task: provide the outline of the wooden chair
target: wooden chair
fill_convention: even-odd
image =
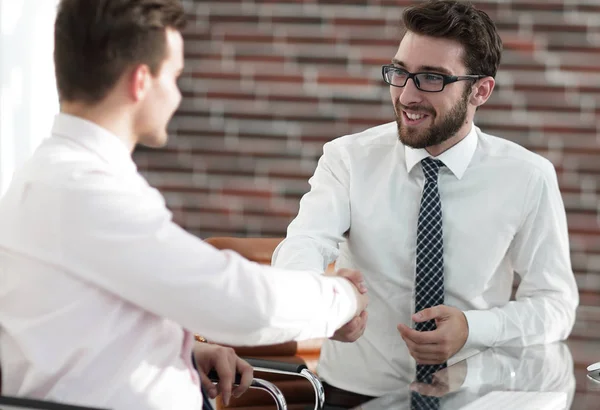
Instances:
[[[239,356],[280,361],[291,363],[304,364],[313,372],[315,372],[323,339],[317,339],[301,342],[289,342],[275,345],[255,347],[233,347]],[[226,249],[235,251],[247,259],[263,264],[270,264],[272,255],[274,250],[284,238],[247,238],[225,237],[211,237],[205,241],[218,249]],[[315,395],[312,385],[306,380],[293,376],[261,372],[255,370],[255,376],[272,382],[279,388],[285,397],[289,410],[303,410],[314,407]],[[217,398],[217,409],[232,408],[239,410],[260,410],[273,409],[272,400],[269,396],[259,391],[248,391],[238,399],[232,399],[227,407]]]

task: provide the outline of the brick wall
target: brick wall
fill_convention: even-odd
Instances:
[[[380,80],[380,65],[387,63],[397,50],[400,17],[403,6],[414,2],[406,0],[236,0],[186,1],[192,22],[186,32],[186,73],[181,81],[184,100],[171,125],[173,137],[165,150],[138,149],[134,158],[150,182],[164,193],[177,221],[196,235],[281,236],[298,208],[298,200],[308,189],[307,179],[312,175],[324,143],[341,135],[393,120],[388,87]],[[599,211],[600,167],[600,2],[596,0],[487,0],[474,2],[496,21],[506,46],[494,96],[478,113],[476,122],[484,131],[510,139],[549,158],[557,168],[568,215],[574,269],[581,292],[582,303],[575,332],[576,337],[600,337],[600,286],[600,242]]]

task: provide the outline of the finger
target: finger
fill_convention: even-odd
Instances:
[[[447,360],[448,356],[447,352],[443,345],[437,344],[419,344],[407,338],[403,338],[411,355],[415,359],[418,364],[440,364]]]
[[[362,311],[360,315],[355,318],[354,329],[356,331],[362,332],[365,328],[367,323],[368,317],[368,313],[365,309],[364,311]]]
[[[212,399],[216,398],[218,392],[217,388],[207,375],[204,372],[200,371],[198,373],[200,377],[202,386],[203,386],[210,398]]]
[[[357,288],[361,293],[366,293],[367,289],[361,272],[357,270],[354,270],[343,268],[338,271],[339,275],[344,277],[350,280]]]
[[[439,343],[443,340],[443,336],[442,332],[438,329],[431,331],[418,331],[407,326],[403,324],[399,324],[397,327],[399,331],[404,339],[408,338],[414,342],[420,344],[435,344]]]
[[[405,342],[410,351],[416,354],[423,355],[438,355],[442,356],[445,352],[443,346],[438,344],[421,344],[415,343],[409,339],[406,339]]]
[[[415,313],[412,318],[417,323],[431,320],[442,317],[447,315],[447,311],[446,306],[442,305],[439,305],[424,309],[419,312]]]
[[[362,319],[364,313],[360,313],[362,314],[354,318],[341,328],[335,333],[333,339],[342,341],[347,342],[352,342],[356,340],[364,331],[366,324]]]
[[[422,353],[415,350],[413,345],[409,345],[407,342],[407,346],[410,354],[415,360],[419,364],[440,364],[446,361],[447,357],[445,353],[441,351],[425,353]]]
[[[348,329],[351,327],[350,322],[349,322],[343,326],[336,331],[332,337],[333,340],[337,340],[339,341],[346,342],[350,340],[351,333]]]
[[[361,281],[357,283],[357,287],[359,291],[363,294],[367,293],[367,289],[366,285],[364,281]]]
[[[347,331],[351,333],[352,332],[356,331],[360,326],[361,324],[361,320],[360,315],[355,317],[345,325]],[[362,316],[362,311],[361,314]]]
[[[445,392],[442,386],[439,386],[435,384],[431,384],[421,383],[415,382],[410,384],[410,390],[414,391],[422,395],[426,396],[439,397],[444,396]]]
[[[444,367],[444,368],[439,370],[432,375],[432,384],[434,384],[447,387],[449,388],[448,379],[448,367]]]
[[[233,349],[226,349],[231,351],[220,356],[216,362],[215,368],[219,376],[218,389],[222,395],[223,401],[225,405],[229,405],[235,374],[236,364],[234,360],[232,360],[232,353],[234,356]]]
[[[360,319],[358,318],[361,316],[357,316],[353,318],[339,329],[338,329],[336,333],[338,333],[349,336],[352,333],[358,328]]]
[[[340,329],[341,333],[344,337],[345,341],[346,340],[354,341],[354,335],[360,328],[360,316],[356,316],[356,317],[351,320],[351,321],[347,323]]]
[[[436,355],[431,355],[413,354],[411,353],[417,364],[422,365],[436,365],[444,363],[446,360],[445,356],[434,354]]]
[[[363,335],[366,328],[366,324],[365,322],[361,322],[352,333],[351,336],[351,338],[355,341]]]
[[[409,339],[403,339],[408,349],[411,353],[411,355],[420,354],[435,354],[439,352],[436,350],[428,352],[423,352],[419,351],[419,344],[416,343]],[[428,345],[434,347],[434,350],[436,345]]]
[[[359,318],[362,322],[362,324],[366,326],[366,324],[368,317],[368,312],[365,310],[363,310],[359,316]]]
[[[360,314],[359,319],[359,329],[361,336],[364,332],[368,321],[368,312],[365,310]]]
[[[234,389],[232,393],[235,398],[240,397],[250,386],[252,382],[253,378],[253,370],[252,366],[243,360],[238,357],[236,361],[237,363],[237,370],[241,375],[241,380],[239,385]]]
[[[353,331],[364,329],[366,326],[368,318],[368,312],[364,309],[359,315],[353,318],[350,323]]]

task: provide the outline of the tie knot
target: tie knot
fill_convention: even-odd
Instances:
[[[422,166],[425,177],[428,182],[437,182],[438,174],[440,167],[444,165],[442,161],[428,157],[421,160]]]

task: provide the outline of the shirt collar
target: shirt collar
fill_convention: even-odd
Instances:
[[[457,179],[461,179],[470,163],[477,146],[477,128],[472,124],[471,129],[465,138],[435,158],[440,159],[449,170],[455,175]],[[413,167],[423,159],[432,156],[424,149],[415,149],[405,145],[405,154],[407,170],[409,174]]]
[[[91,151],[96,154],[109,164],[125,170],[137,170],[137,167],[133,161],[127,145],[120,138],[104,128],[95,123],[73,115],[63,113],[59,113],[55,116],[52,130],[52,134],[69,139]]]

